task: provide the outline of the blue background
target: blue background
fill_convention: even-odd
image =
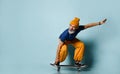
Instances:
[[[118,0],[0,0],[0,74],[57,74],[56,70],[53,69],[49,64],[50,62],[54,62],[54,60],[56,53],[56,49],[58,42],[58,36],[69,26],[69,22],[75,17],[77,17],[81,18],[80,24],[84,25],[91,22],[97,22],[103,19],[104,18],[108,18],[107,23],[101,26],[97,26],[83,31],[77,35],[77,38],[81,40],[85,43],[86,46],[85,57],[84,59],[86,64],[88,64],[89,68],[88,70],[79,72],[70,69],[62,69],[60,73],[58,74],[120,74],[120,48],[120,23],[119,25],[120,19],[120,4],[119,6],[120,1]],[[68,58],[62,63],[67,65],[70,61],[70,56],[68,56]]]

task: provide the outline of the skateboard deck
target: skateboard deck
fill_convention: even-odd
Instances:
[[[61,66],[62,67],[71,68],[75,68],[80,71],[81,70],[87,67],[87,65],[82,66],[72,65],[56,65],[51,63],[49,64],[57,69],[57,71],[60,71]]]

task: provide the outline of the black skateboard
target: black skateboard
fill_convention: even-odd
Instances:
[[[87,65],[82,66],[72,65],[56,65],[51,63],[49,64],[57,69],[57,71],[60,71],[61,66],[62,67],[71,68],[75,68],[79,71],[87,67]]]

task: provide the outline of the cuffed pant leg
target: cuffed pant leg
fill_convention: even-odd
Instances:
[[[59,59],[60,57],[59,61],[62,62],[66,59],[68,53],[67,46],[65,43],[61,48],[60,50]]]
[[[85,47],[83,42],[77,39],[76,38],[73,42],[73,46],[75,47],[74,58],[75,61],[80,62],[83,58],[84,53],[84,49]]]

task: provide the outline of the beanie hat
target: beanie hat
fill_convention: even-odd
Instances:
[[[76,28],[80,25],[79,24],[80,19],[76,17],[70,22],[70,25],[74,25]]]

